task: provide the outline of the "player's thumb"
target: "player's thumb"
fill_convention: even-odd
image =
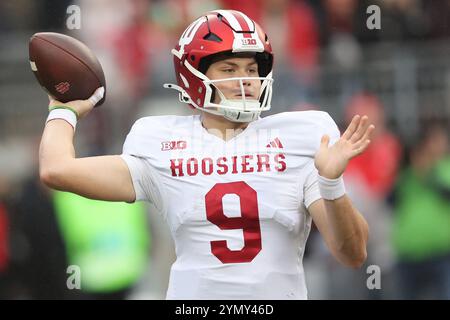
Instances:
[[[94,107],[104,96],[105,91],[104,87],[99,87],[93,94],[93,95],[85,101],[91,105],[89,106]]]
[[[330,137],[327,135],[323,135],[321,139],[320,149],[321,148],[328,148],[329,143],[330,141]]]

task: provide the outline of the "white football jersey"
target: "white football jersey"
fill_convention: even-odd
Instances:
[[[171,269],[167,299],[307,299],[307,293],[302,260],[311,224],[311,218],[307,210],[311,203],[320,198],[317,181],[317,171],[314,165],[314,156],[319,147],[321,136],[326,133],[331,137],[330,145],[339,139],[340,135],[338,128],[328,113],[319,111],[282,112],[250,123],[247,128],[228,141],[224,140],[209,132],[203,127],[199,116],[158,116],[142,118],[135,123],[126,139],[121,157],[125,160],[130,170],[137,199],[151,201],[164,217],[170,228],[175,244],[177,258]]]

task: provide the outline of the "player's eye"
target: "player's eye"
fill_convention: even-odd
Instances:
[[[223,69],[222,71],[227,73],[231,73],[234,72],[234,69],[230,68],[225,68],[227,69]]]
[[[257,73],[257,72],[256,68],[251,68],[251,70],[250,68],[248,72],[251,74],[253,74]]]

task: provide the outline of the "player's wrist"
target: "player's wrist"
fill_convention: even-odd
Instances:
[[[49,106],[49,112],[60,109],[68,110],[74,113],[77,121],[80,119],[80,115],[78,111],[71,107],[67,105],[51,105],[53,106]]]
[[[326,200],[335,200],[345,195],[346,191],[342,174],[339,178],[332,179],[324,177],[319,174],[318,177],[319,192],[320,192],[322,198]]]
[[[46,123],[46,124],[50,121],[57,119],[65,120],[68,123],[73,127],[74,131],[75,131],[78,118],[78,113],[73,109],[69,107],[65,106],[54,106],[56,107],[51,107],[51,109],[47,118]]]

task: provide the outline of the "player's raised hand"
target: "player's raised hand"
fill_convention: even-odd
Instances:
[[[359,115],[355,115],[348,127],[337,142],[333,146],[329,147],[330,136],[326,135],[322,136],[320,147],[315,156],[315,165],[320,175],[326,178],[333,179],[340,177],[344,172],[349,160],[358,155],[364,152],[370,143],[370,137],[375,127],[375,126],[369,123],[367,116],[360,117]]]
[[[95,91],[91,97],[85,100],[77,100],[64,103],[53,99],[53,97],[49,96],[49,109],[60,106],[65,106],[70,108],[75,111],[78,115],[79,119],[87,115],[94,107],[103,97],[105,91],[102,86]]]

